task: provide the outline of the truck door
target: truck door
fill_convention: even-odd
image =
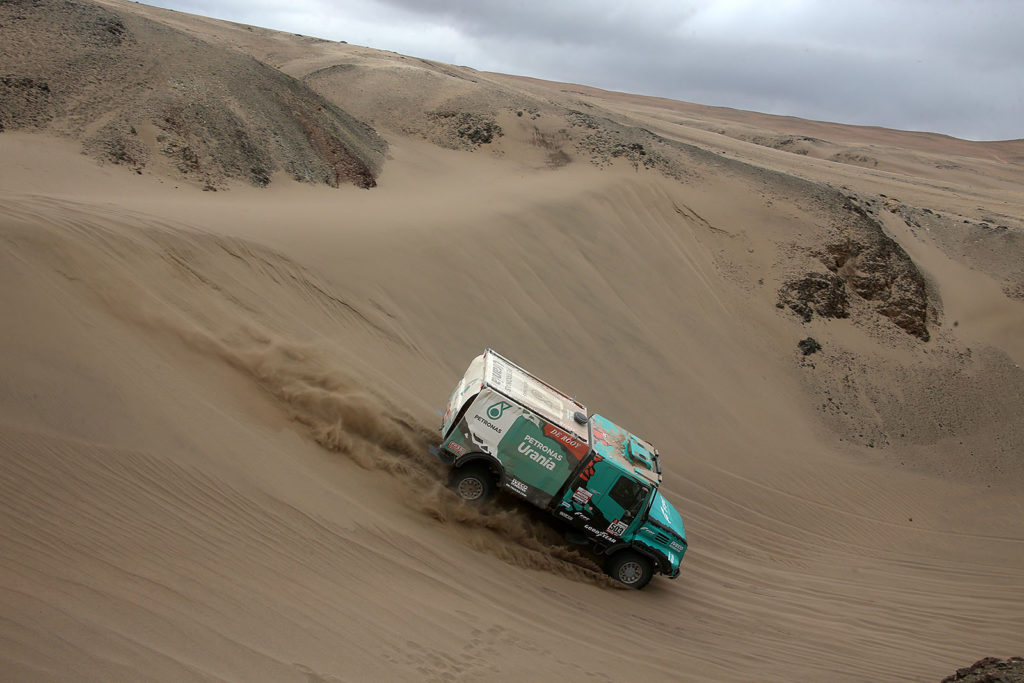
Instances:
[[[608,542],[615,542],[624,535],[641,510],[650,493],[650,487],[642,483],[619,468],[596,456],[593,463],[584,468],[566,494],[561,507],[562,515],[590,534]]]

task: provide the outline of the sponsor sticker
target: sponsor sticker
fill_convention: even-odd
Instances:
[[[579,460],[583,459],[589,450],[589,446],[584,442],[576,438],[572,435],[550,424],[544,424],[544,433],[545,436],[556,440]]]
[[[587,504],[593,495],[592,492],[583,487],[579,487],[574,492],[572,498],[573,502],[583,505]]]
[[[473,415],[474,419],[499,434],[503,433],[504,430],[486,419],[480,415]]]
[[[627,525],[623,522],[619,520],[615,520],[607,527],[606,533],[613,536],[620,537],[627,529]]]
[[[527,485],[523,482],[515,478],[511,478],[508,482],[507,486],[516,493],[525,497],[528,493],[528,489]]]
[[[486,413],[491,420],[496,420],[500,419],[505,410],[512,407],[512,405],[505,401],[498,401],[487,408]]]
[[[599,538],[604,540],[613,541],[618,538],[610,535],[605,531],[601,531],[592,526],[588,524],[584,524],[584,529],[589,532],[593,535]]]
[[[463,445],[453,440],[451,440],[446,444],[445,448],[456,455],[461,456],[466,454],[467,450]]]
[[[527,434],[523,436],[523,440],[518,447],[518,452],[524,455],[541,466],[550,471],[554,470],[558,462],[561,462],[564,458],[562,453],[553,449],[543,442]]]

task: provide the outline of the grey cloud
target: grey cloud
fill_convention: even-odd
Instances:
[[[473,67],[725,106],[850,123],[930,130],[971,138],[1015,138],[1024,136],[1021,85],[1024,81],[1024,43],[1017,34],[1024,23],[1024,4],[1009,0],[872,0],[790,3],[647,0],[636,4],[598,0],[315,0],[294,0],[288,4],[231,0],[162,0],[164,6],[286,30],[349,41]],[[440,31],[451,38],[440,43],[429,39]],[[324,35],[329,29],[345,35]]]
[[[681,24],[694,15],[696,5],[679,2],[666,4],[610,2],[606,0],[568,0],[544,2],[511,2],[496,0],[380,0],[380,4],[398,7],[418,16],[442,20],[461,29],[468,39],[526,40],[564,44],[621,44],[642,45],[644,41],[656,38],[669,25]]]

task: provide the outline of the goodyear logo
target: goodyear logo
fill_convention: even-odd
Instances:
[[[493,420],[499,420],[505,410],[512,407],[510,403],[503,401],[499,401],[488,407],[486,412],[488,417]]]

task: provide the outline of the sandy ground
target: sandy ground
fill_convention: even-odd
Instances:
[[[473,76],[519,98],[497,114],[505,135],[473,152],[450,145],[413,113],[419,87],[445,106],[462,101],[467,81],[401,63],[405,57],[110,3],[243,50],[290,74],[305,77],[344,53],[343,80],[308,79],[323,96],[375,126],[388,143],[388,158],[373,190],[296,183],[279,173],[266,189],[234,184],[227,192],[205,192],[187,177],[94,161],[76,139],[13,129],[0,134],[0,614],[0,673],[5,680],[752,680],[936,680],[983,656],[1017,656],[1024,636],[1024,305],[1016,289],[1023,201],[1018,143],[967,143],[909,134],[733,113],[494,75]],[[442,488],[443,472],[427,451],[449,391],[469,360],[488,346],[497,350],[658,445],[664,457],[665,491],[685,518],[690,545],[679,580],[656,579],[641,593],[617,588],[522,509],[466,510]],[[878,222],[919,267],[928,286],[930,340],[916,340],[862,301],[847,319],[802,319],[776,306],[778,286],[812,262],[834,222],[828,191],[874,200]],[[615,156],[592,164],[546,108],[532,119],[529,102],[560,103],[568,90],[614,119],[699,150],[664,172]],[[806,135],[843,149],[870,146],[878,167],[751,142],[749,129],[762,137]],[[810,335],[823,346],[805,358],[795,344]],[[558,145],[571,162],[547,163]]]

